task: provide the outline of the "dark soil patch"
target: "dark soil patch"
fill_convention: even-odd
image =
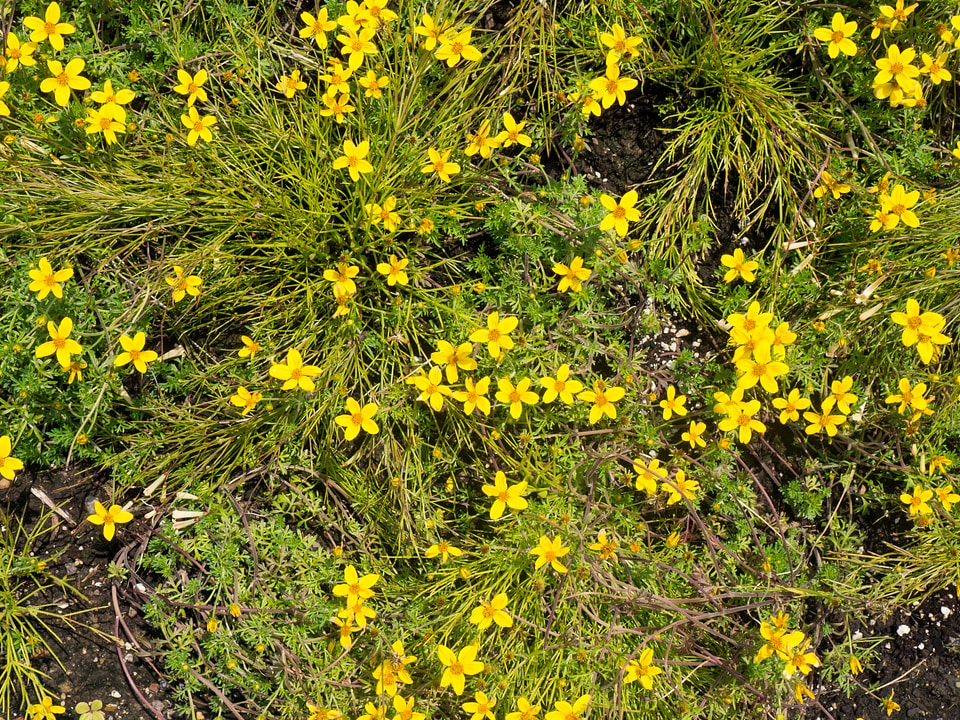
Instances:
[[[71,522],[53,514],[51,531],[44,534],[35,547],[35,556],[41,561],[49,559],[46,571],[66,579],[85,596],[86,602],[73,595],[66,596],[57,589],[31,599],[34,604],[53,603],[63,614],[84,611],[79,620],[98,631],[52,626],[59,636],[59,642],[51,637],[45,638],[64,668],[50,654],[38,653],[33,660],[35,668],[49,675],[46,686],[58,693],[57,702],[67,709],[65,717],[74,716],[73,709],[77,703],[101,700],[108,718],[138,720],[148,718],[171,718],[174,714],[168,686],[135,641],[147,632],[141,616],[119,603],[107,570],[121,543],[136,531],[137,520],[121,527],[112,544],[105,541],[100,528],[86,522],[88,498],[97,498],[106,503],[109,499],[102,486],[102,479],[92,474],[59,473],[51,476],[33,477],[24,472],[10,489],[0,492],[0,501],[13,516],[21,515],[27,528],[31,527],[49,507],[31,489],[37,489],[70,517]],[[37,698],[27,698],[28,703],[35,703]]]
[[[894,692],[894,700],[902,707],[893,717],[933,720],[955,720],[960,717],[960,604],[954,586],[936,593],[925,601],[895,611],[889,618],[868,624],[859,629],[865,638],[886,636],[890,638],[880,645],[880,661],[874,666],[867,666],[858,679],[862,687],[849,699],[833,695],[820,698],[824,705],[837,719],[879,720],[889,717],[879,701]]]

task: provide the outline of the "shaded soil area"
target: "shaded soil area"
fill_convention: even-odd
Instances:
[[[821,698],[825,708],[838,720],[861,718],[865,720],[880,720],[889,716],[881,703],[894,690],[893,700],[902,707],[893,717],[918,718],[926,720],[953,720],[960,717],[960,602],[955,588],[951,587],[938,592],[924,602],[899,609],[888,618],[869,623],[858,630],[866,638],[887,637],[879,646],[879,662],[872,666],[866,665],[865,670],[858,678],[861,687],[848,700],[835,693]]]
[[[0,501],[13,516],[22,515],[27,529],[33,527],[52,504],[64,514],[53,514],[47,522],[51,530],[43,534],[35,545],[33,555],[39,561],[47,562],[46,572],[68,580],[87,600],[54,588],[30,599],[32,604],[50,604],[61,614],[83,612],[75,618],[88,627],[71,627],[64,623],[52,622],[51,627],[59,637],[44,637],[53,652],[37,651],[32,658],[33,667],[49,676],[45,686],[55,693],[57,702],[66,708],[66,717],[75,717],[73,710],[78,702],[102,701],[108,718],[138,720],[144,718],[172,719],[174,713],[168,686],[137,641],[148,632],[140,616],[119,599],[107,570],[123,541],[134,536],[138,520],[123,527],[111,543],[104,540],[101,529],[85,521],[94,498],[107,501],[102,489],[102,478],[66,473],[31,478],[24,472],[8,490],[0,492]],[[37,702],[37,698],[27,697],[27,703]],[[19,705],[19,698],[14,698],[14,711]],[[15,712],[13,718],[24,717]]]

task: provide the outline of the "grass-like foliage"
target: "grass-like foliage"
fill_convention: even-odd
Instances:
[[[960,268],[955,227],[960,208],[954,116],[960,20],[944,2],[824,11],[804,3],[683,0],[602,3],[353,1],[312,7],[277,3],[108,3],[89,0],[68,5],[25,3],[5,18],[0,217],[0,492],[53,468],[100,470],[108,480],[88,521],[123,550],[111,572],[154,629],[158,660],[184,717],[424,720],[423,716],[563,720],[597,717],[667,718],[782,717],[832,691],[879,693],[860,672],[877,660],[875,642],[854,633],[863,615],[960,582],[960,541],[952,476],[960,434],[960,368],[954,348]],[[12,541],[0,545],[0,611],[16,629],[7,642],[0,709],[55,714],[53,685],[29,663],[33,645],[55,650],[56,630],[44,621],[50,591],[71,586],[27,562],[23,545],[46,526],[25,514]],[[662,148],[624,187],[598,183],[610,127],[636,125],[635,102],[648,94]]]

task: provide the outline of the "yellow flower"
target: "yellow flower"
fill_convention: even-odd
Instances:
[[[839,199],[842,195],[850,192],[852,188],[849,184],[837,181],[828,171],[821,172],[821,184],[814,189],[814,198],[822,198],[828,191],[832,194],[834,199]]]
[[[91,85],[90,81],[80,75],[85,66],[85,61],[80,58],[74,58],[68,62],[65,68],[60,62],[53,60],[47,60],[48,69],[52,76],[43,80],[40,85],[41,92],[53,92],[57,104],[63,107],[68,106],[71,89],[80,90],[87,90]]]
[[[948,484],[948,485],[934,489],[938,500],[941,504],[946,512],[950,512],[953,504],[960,502],[960,495],[953,492],[952,484]]]
[[[25,27],[31,31],[30,40],[35,43],[39,43],[48,39],[54,50],[60,51],[64,50],[64,42],[63,35],[75,33],[75,27],[67,23],[60,23],[61,11],[57,2],[52,2],[47,6],[43,20],[34,16],[28,16],[23,19]]]
[[[390,82],[390,78],[386,76],[378,77],[374,70],[369,70],[365,76],[358,79],[358,83],[365,91],[364,95],[367,97],[378,98],[382,97],[382,90],[388,86]]]
[[[490,519],[495,520],[500,518],[507,507],[518,511],[528,508],[528,502],[522,496],[528,485],[526,480],[511,486],[507,484],[505,474],[501,471],[497,471],[494,480],[494,485],[484,484],[481,489],[485,495],[496,498],[490,509]]]
[[[924,64],[919,71],[923,74],[929,74],[931,81],[934,85],[938,85],[942,81],[948,81],[952,79],[952,74],[944,67],[949,56],[945,53],[941,54],[934,60],[928,53],[922,53],[921,57]]]
[[[893,700],[894,694],[894,690],[891,690],[890,697],[881,700],[881,706],[883,710],[885,710],[888,716],[892,715],[892,713],[901,709],[900,705]],[[898,0],[901,5],[903,0]]]
[[[0,117],[10,116],[9,106],[4,102],[0,100]],[[11,83],[4,81],[0,81],[0,98],[4,96],[9,89]],[[11,145],[14,140],[12,135],[5,136],[5,142],[9,140],[10,141],[6,143]]]
[[[804,675],[808,675],[813,667],[819,667],[821,662],[814,652],[807,652],[811,641],[808,638],[788,653],[786,666],[783,672],[784,677],[788,677],[792,675],[798,670]]]
[[[238,350],[238,356],[242,358],[248,358],[253,359],[256,353],[262,350],[262,346],[246,335],[241,335],[241,340],[244,346],[244,347]]]
[[[896,184],[887,199],[881,195],[881,208],[892,215],[889,226],[884,229],[893,229],[901,219],[909,227],[917,228],[920,223],[916,215],[910,208],[916,204],[920,196],[919,191],[906,192],[901,184]]]
[[[652,690],[653,686],[653,678],[663,672],[661,668],[652,666],[653,658],[653,648],[645,648],[638,658],[629,661],[624,667],[624,676],[623,681],[625,685],[639,680],[642,686],[647,690]]]
[[[254,409],[257,404],[262,398],[262,394],[258,391],[250,393],[245,386],[239,386],[236,393],[229,398],[232,404],[243,409],[241,414],[245,416]]]
[[[283,74],[275,86],[276,90],[285,94],[288,99],[293,97],[297,91],[304,90],[307,86],[305,82],[300,79],[300,69],[294,69],[289,76]]]
[[[336,269],[328,269],[323,272],[324,279],[335,284],[335,290],[343,295],[350,296],[355,295],[357,288],[354,278],[359,274],[359,266],[350,266],[348,261],[342,261],[337,264]]]
[[[426,38],[422,46],[426,51],[433,51],[437,44],[441,36],[445,31],[443,24],[437,25],[429,14],[423,14],[421,24],[414,29],[415,33]]]
[[[662,468],[658,459],[654,458],[647,462],[641,459],[635,459],[633,462],[633,469],[637,474],[635,486],[638,491],[643,489],[649,497],[657,493],[658,481],[666,480],[667,472],[666,468]]]
[[[428,403],[434,411],[438,412],[442,409],[444,397],[452,396],[452,391],[448,386],[443,384],[443,377],[439,367],[431,367],[428,375],[421,370],[419,376],[408,378],[406,382],[415,386],[421,393],[417,399]]]
[[[355,399],[351,397],[346,399],[345,408],[346,414],[335,417],[335,423],[344,427],[345,439],[352,442],[357,436],[361,429],[369,434],[375,434],[379,433],[379,427],[373,418],[378,409],[378,405],[370,403],[361,407]]]
[[[73,325],[72,319],[64,316],[58,328],[52,321],[48,321],[47,328],[51,339],[37,347],[35,353],[37,358],[41,358],[56,354],[57,362],[63,367],[69,367],[71,363],[71,355],[82,353],[82,347],[74,340],[69,338]]]
[[[142,332],[137,332],[133,338],[123,334],[120,338],[120,343],[123,350],[114,360],[114,366],[119,367],[132,362],[137,370],[143,374],[146,372],[147,364],[158,359],[158,355],[155,351],[143,349],[145,344],[145,334]]]
[[[920,69],[910,64],[917,55],[912,48],[908,48],[901,52],[896,44],[891,44],[887,49],[887,57],[876,60],[875,64],[879,70],[874,79],[874,84],[879,85],[893,82],[905,93],[911,92],[917,82],[915,78],[920,74]]]
[[[104,87],[102,91],[95,91],[91,92],[90,97],[92,101],[102,105],[115,105],[120,106],[128,104],[137,96],[131,89],[122,89],[114,91],[111,80],[107,79],[104,83]],[[125,112],[117,119],[122,123],[125,119]]]
[[[684,470],[677,470],[673,480],[665,480],[662,484],[661,491],[671,493],[667,501],[668,506],[673,505],[679,502],[683,499],[694,501],[696,497],[695,493],[700,489],[698,481],[692,480],[687,480]]]
[[[760,410],[760,403],[757,399],[738,403],[736,407],[731,409],[727,417],[719,422],[718,427],[721,431],[726,432],[736,429],[738,433],[738,441],[743,444],[748,444],[752,438],[752,432],[764,433],[766,429],[765,425],[753,416]]]
[[[618,202],[610,196],[605,194],[600,194],[600,203],[610,213],[601,220],[599,227],[602,230],[614,229],[618,237],[624,237],[628,230],[628,223],[638,221],[641,216],[640,211],[634,207],[638,199],[638,192],[631,190],[624,194]]]
[[[752,260],[746,260],[743,252],[740,248],[736,248],[732,255],[726,254],[722,255],[721,260],[722,265],[730,269],[725,272],[722,280],[726,283],[730,283],[739,277],[748,282],[753,282],[755,279],[754,271],[759,267],[759,263]]]
[[[916,345],[922,361],[925,365],[930,362],[934,354],[934,346],[950,343],[951,339],[940,332],[945,324],[945,318],[938,313],[930,312],[920,313],[919,303],[911,298],[906,301],[906,312],[894,311],[891,316],[893,322],[904,327],[901,339],[902,344],[907,347]]]
[[[670,420],[674,413],[675,414],[682,417],[688,413],[685,407],[686,395],[676,395],[676,388],[672,385],[667,388],[666,398],[660,401],[659,405],[663,411],[663,420]]]
[[[855,676],[859,675],[863,670],[863,666],[860,660],[855,656],[851,656],[849,659],[849,665],[851,673]]]
[[[477,645],[468,645],[456,653],[444,645],[439,645],[437,649],[438,658],[445,668],[440,683],[441,688],[451,686],[457,696],[462,695],[465,685],[466,676],[479,674],[484,669],[484,663],[475,660],[479,649]]]
[[[923,488],[919,485],[914,485],[912,494],[903,493],[900,497],[901,501],[909,507],[909,512],[910,516],[927,515],[934,513],[928,502],[934,496],[934,492]]]
[[[521,132],[526,124],[526,121],[517,122],[510,112],[505,112],[502,119],[505,129],[498,134],[497,141],[502,144],[502,147],[507,148],[514,144],[518,144],[527,147],[531,147],[532,143],[532,138],[528,135]]]
[[[337,25],[336,21],[328,20],[328,11],[326,7],[322,7],[318,12],[316,17],[307,12],[301,13],[300,17],[305,26],[299,30],[299,38],[306,38],[313,37],[319,48],[325,49],[328,43],[326,33],[335,29]]]
[[[346,27],[345,34],[337,35],[336,40],[342,44],[341,54],[347,57],[348,67],[352,70],[358,70],[363,63],[366,55],[378,54],[378,50],[372,39],[375,35],[375,29],[363,28],[356,32]]]
[[[815,699],[814,695],[804,683],[800,682],[794,685],[794,697],[800,705],[804,702],[805,697],[809,697],[811,699]]]
[[[330,620],[338,626],[339,634],[339,640],[341,647],[345,650],[349,650],[353,644],[351,635],[361,629],[353,623],[353,618],[342,619],[338,617],[335,617]]]
[[[606,54],[605,62],[607,66],[617,64],[621,59],[630,60],[639,54],[638,46],[642,43],[642,38],[635,36],[627,37],[623,28],[619,23],[614,23],[610,33],[601,33],[599,37],[601,44],[611,49]]]
[[[8,75],[12,73],[21,65],[28,67],[36,65],[36,59],[32,57],[37,48],[37,44],[32,42],[25,43],[21,43],[16,35],[13,31],[8,31],[5,40],[5,54],[7,58],[5,66],[5,71]]]
[[[576,380],[569,379],[569,365],[565,363],[560,366],[555,377],[545,377],[541,378],[541,384],[545,389],[542,399],[544,403],[549,404],[559,397],[562,402],[568,405],[572,405],[574,401],[574,395],[578,393],[583,389],[583,384]]]
[[[330,95],[337,93],[348,97],[350,93],[350,87],[348,81],[353,72],[349,67],[345,68],[341,65],[339,60],[335,58],[330,61],[330,69],[328,73],[320,76],[321,80],[325,81],[328,85],[325,95]],[[346,102],[347,98],[342,98],[342,102]]]
[[[367,574],[361,577],[353,565],[348,565],[344,571],[344,583],[335,585],[333,589],[334,596],[346,598],[346,605],[353,605],[359,600],[364,601],[372,597],[376,594],[372,588],[381,577],[377,574]]]
[[[461,391],[455,391],[452,396],[456,401],[464,403],[464,413],[469,416],[475,408],[480,410],[483,414],[488,416],[491,411],[491,405],[486,395],[489,389],[490,377],[484,377],[474,382],[472,378],[467,377],[464,381],[465,390]]]
[[[512,712],[507,714],[505,720],[537,720],[537,717],[541,710],[541,705],[532,706],[524,696],[520,696],[517,700],[518,711]]]
[[[199,139],[205,142],[211,142],[213,138],[210,128],[217,123],[217,119],[211,115],[200,117],[195,107],[189,107],[187,113],[181,116],[181,123],[189,130],[187,140],[188,145],[192,147],[196,145]]]
[[[396,694],[393,698],[393,706],[396,713],[392,720],[424,720],[427,716],[423,713],[417,712],[412,709],[416,698],[411,697],[407,700]]]
[[[706,424],[695,421],[690,421],[689,431],[682,433],[682,440],[687,441],[693,450],[697,447],[706,447],[706,443],[701,436],[706,428]]]
[[[365,704],[365,713],[357,717],[357,720],[386,720],[387,707],[386,704],[376,705],[370,701]]]
[[[343,716],[339,711],[317,706],[307,701],[307,710],[311,713],[308,720],[337,720]]]
[[[789,366],[782,362],[771,359],[771,348],[769,344],[763,343],[754,348],[753,358],[746,358],[739,360],[736,364],[737,371],[740,375],[737,386],[747,390],[759,384],[769,393],[773,394],[779,392],[779,387],[775,377],[784,375],[789,372]]]
[[[787,632],[784,627],[777,627],[766,621],[762,621],[760,630],[761,638],[766,641],[757,653],[754,659],[755,664],[761,662],[775,654],[784,660],[789,659],[789,653],[804,641],[804,634],[799,631]]]
[[[356,145],[349,138],[343,141],[343,155],[334,159],[333,166],[334,169],[348,169],[351,179],[355,182],[359,180],[361,174],[369,173],[373,171],[373,167],[370,162],[366,160],[370,147],[369,141],[363,141]]]
[[[800,419],[799,411],[807,409],[811,406],[810,400],[800,396],[800,391],[794,387],[786,398],[777,398],[773,399],[772,403],[775,408],[781,410],[779,420],[781,424],[785,424],[789,421],[796,421]]]
[[[834,380],[831,384],[831,397],[835,400],[836,408],[842,413],[846,415],[851,412],[850,403],[854,403],[858,400],[858,396],[850,392],[853,384],[853,378],[850,376],[846,376],[840,380]]]
[[[201,102],[206,102],[208,98],[206,91],[202,86],[208,78],[208,74],[206,70],[202,69],[198,70],[196,74],[192,76],[186,70],[178,69],[177,76],[180,84],[174,86],[173,90],[179,94],[188,96],[187,101],[188,107],[192,107],[198,98]]]
[[[482,54],[474,47],[470,45],[472,29],[469,27],[457,33],[441,33],[437,38],[440,45],[435,54],[436,60],[445,61],[449,67],[454,67],[462,59],[472,62],[476,62],[482,59]]]
[[[445,368],[447,382],[451,384],[458,382],[458,369],[470,371],[477,369],[477,361],[471,357],[474,347],[472,342],[465,342],[456,347],[441,339],[438,343],[438,350],[432,353],[430,357],[432,362]]]
[[[935,472],[946,473],[946,468],[952,465],[952,460],[943,455],[935,455],[930,461],[928,468],[928,474],[931,475]]]
[[[539,396],[528,388],[532,381],[528,378],[521,378],[515,387],[509,378],[499,378],[498,383],[498,391],[495,396],[498,401],[509,404],[510,415],[515,419],[520,419],[524,403],[533,405],[538,402]]]
[[[12,448],[11,439],[7,434],[0,437],[0,475],[7,480],[13,480],[17,471],[22,470],[24,466],[22,461],[16,458],[11,456]]]
[[[615,403],[621,400],[625,395],[625,389],[618,387],[608,387],[603,380],[599,379],[594,382],[592,390],[580,392],[577,396],[578,399],[588,403],[593,403],[589,415],[589,424],[594,425],[605,415],[611,419],[616,419],[617,413]]]
[[[462,555],[462,551],[444,541],[432,545],[426,550],[425,555],[428,559],[441,556],[441,564],[445,564],[450,556],[458,557]]]
[[[82,381],[82,371],[87,368],[87,364],[73,359],[68,366],[63,366],[62,368],[64,372],[69,373],[68,384],[72,384],[75,380]]]
[[[488,602],[482,600],[480,605],[474,608],[469,619],[472,624],[478,625],[478,630],[483,631],[494,623],[501,627],[512,627],[514,618],[504,610],[509,602],[506,593],[499,593]]]
[[[546,714],[545,720],[581,720],[581,717],[586,710],[589,704],[591,696],[588,694],[580,697],[572,704],[565,701],[559,701],[555,703],[555,710]]]
[[[108,541],[113,539],[116,525],[129,522],[133,519],[134,515],[115,504],[111,505],[109,509],[105,508],[99,501],[96,501],[94,507],[94,514],[87,517],[87,521],[95,525],[102,525],[104,538]]]
[[[496,137],[490,137],[490,128],[491,124],[489,120],[484,120],[475,134],[468,134],[467,138],[469,143],[464,152],[468,156],[472,156],[478,153],[484,158],[490,158],[492,154],[492,150],[500,146],[500,140]]]
[[[558,292],[563,293],[569,289],[573,292],[581,292],[583,283],[592,275],[592,270],[588,268],[583,267],[583,258],[579,256],[575,256],[569,266],[561,263],[558,263],[553,266],[553,272],[562,276],[558,286]]]
[[[739,345],[744,345],[752,339],[756,338],[765,330],[769,329],[769,325],[773,318],[773,313],[765,313],[761,311],[759,302],[753,301],[745,314],[733,313],[725,319],[732,326],[730,333],[733,340]]]
[[[552,540],[545,535],[540,537],[538,546],[530,551],[529,553],[537,556],[535,567],[536,571],[548,564],[557,572],[562,574],[567,572],[567,568],[558,559],[569,553],[570,548],[562,545],[562,538],[558,536]]]
[[[409,259],[405,258],[399,260],[395,254],[391,254],[387,263],[378,263],[377,267],[377,271],[386,276],[388,286],[400,285],[405,286],[409,283],[409,279],[405,269],[409,263]]]
[[[315,383],[311,378],[322,372],[320,367],[309,365],[304,365],[302,357],[298,350],[291,348],[288,352],[285,361],[279,363],[274,362],[269,371],[269,375],[274,378],[283,381],[282,390],[301,389],[307,392],[315,391]]]
[[[828,42],[828,54],[830,58],[835,58],[842,52],[850,57],[856,55],[857,48],[854,42],[850,39],[857,30],[857,22],[846,22],[844,16],[838,12],[833,15],[830,27],[817,28],[814,32],[814,37],[822,42]]]
[[[72,268],[68,267],[54,272],[47,258],[43,257],[38,261],[38,269],[27,271],[33,282],[27,287],[30,291],[37,292],[37,300],[43,300],[51,292],[57,299],[62,299],[63,295],[61,284],[65,282],[72,277],[74,272]]]
[[[897,0],[895,7],[885,5],[881,5],[879,9],[882,17],[890,20],[890,29],[893,30],[897,29],[898,25],[906,22],[910,14],[918,7],[918,3],[914,3],[910,6],[904,7],[904,0]]]
[[[608,538],[605,530],[602,530],[598,533],[596,542],[590,544],[588,548],[598,553],[601,560],[612,560],[614,563],[619,561],[616,551],[619,546],[618,542],[612,538]]]
[[[637,87],[639,83],[636,79],[621,77],[619,66],[615,64],[608,64],[604,76],[592,80],[589,85],[595,99],[600,101],[604,109],[608,108],[615,102],[622,106],[625,102],[625,93]]]
[[[96,134],[102,134],[108,145],[117,143],[116,133],[126,133],[125,113],[121,107],[114,103],[109,103],[98,109],[88,108],[87,113],[85,133],[89,135]]]
[[[449,161],[450,150],[438,151],[432,147],[428,149],[429,163],[421,168],[421,173],[426,173],[435,172],[442,182],[450,182],[450,177],[460,173],[460,165]]]
[[[500,358],[503,350],[511,350],[514,346],[514,342],[509,335],[519,324],[518,318],[514,316],[505,317],[501,320],[498,312],[494,311],[487,317],[487,327],[475,330],[471,334],[469,338],[470,342],[477,342],[486,343],[489,355],[494,359]]]
[[[202,279],[195,275],[184,276],[184,267],[175,264],[173,267],[175,277],[165,277],[165,281],[173,290],[173,297],[174,303],[178,302],[183,299],[188,294],[192,296],[198,296],[200,293],[199,287],[202,283]]]
[[[829,437],[833,437],[837,435],[838,431],[838,425],[844,424],[847,419],[845,415],[834,415],[830,413],[833,408],[836,401],[835,397],[827,396],[821,403],[821,410],[819,414],[814,412],[806,412],[802,415],[806,421],[810,423],[805,430],[806,434],[813,435],[825,431]]]

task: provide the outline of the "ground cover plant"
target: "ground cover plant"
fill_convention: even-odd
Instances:
[[[268,3],[87,1],[4,5],[0,161],[6,177],[0,209],[0,469],[3,649],[0,717],[103,717],[106,698],[72,697],[58,682],[66,635],[82,631],[93,608],[54,614],[59,599],[84,595],[57,557],[42,558],[45,538],[99,554],[117,618],[111,639],[149,662],[178,717],[577,720],[595,718],[843,717],[849,697],[864,718],[911,711],[900,685],[914,670],[887,665],[883,637],[865,629],[946,589],[960,597],[959,366],[955,350],[960,274],[960,130],[956,129],[960,8],[946,1],[834,4],[732,0],[579,1]],[[87,487],[62,507],[41,489]],[[657,139],[638,147],[622,143],[624,127]],[[131,616],[141,617],[143,634],[121,632]]]

